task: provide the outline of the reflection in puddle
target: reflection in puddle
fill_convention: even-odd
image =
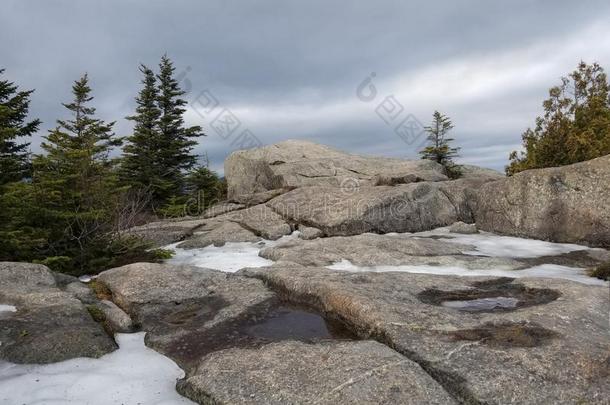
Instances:
[[[490,311],[496,309],[515,309],[519,301],[517,298],[509,297],[493,297],[489,298],[483,298],[470,300],[442,301],[442,306],[455,309],[474,312],[477,311]]]

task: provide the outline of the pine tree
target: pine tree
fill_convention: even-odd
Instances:
[[[24,91],[18,91],[18,86],[7,80],[0,80],[0,187],[8,183],[21,180],[28,175],[28,151],[29,143],[25,142],[21,143],[17,139],[22,138],[29,137],[37,131],[40,124],[38,119],[26,122],[30,103],[30,97],[34,90]],[[0,68],[0,76],[5,71]]]
[[[192,139],[204,135],[200,126],[185,127],[183,116],[187,102],[180,97],[186,93],[180,89],[179,84],[174,77],[174,69],[173,64],[167,56],[163,56],[159,66],[160,71],[157,77],[159,83],[158,106],[161,112],[159,120],[160,141],[157,164],[160,169],[166,188],[159,196],[163,200],[167,201],[170,197],[182,194],[184,183],[184,173],[196,164],[196,156],[190,153],[197,142]]]
[[[142,80],[143,87],[136,99],[137,106],[135,114],[126,118],[135,123],[132,135],[127,138],[127,143],[123,149],[122,172],[123,181],[137,189],[149,191],[155,200],[159,199],[165,189],[169,188],[162,176],[158,160],[161,146],[161,135],[159,125],[161,112],[157,104],[158,98],[158,91],[154,72],[144,65],[140,65],[140,70],[144,76]]]
[[[550,89],[548,99],[543,102],[544,116],[537,117],[534,129],[528,129],[522,134],[523,152],[513,151],[509,157],[511,162],[506,168],[506,173],[510,175],[527,169],[566,165],[594,158],[610,153],[610,87],[603,69],[596,63],[591,65],[581,62],[576,69],[567,77],[562,78],[561,84]]]
[[[459,177],[460,173],[458,168],[453,161],[453,158],[458,157],[458,152],[460,148],[456,148],[449,145],[455,140],[452,138],[448,138],[447,134],[453,127],[451,120],[446,116],[435,110],[433,117],[433,121],[431,125],[424,128],[428,135],[429,146],[425,147],[420,153],[423,159],[433,160],[444,166],[448,176],[452,178]]]
[[[34,168],[33,185],[40,211],[38,222],[49,230],[47,250],[45,254],[54,265],[60,260],[64,267],[73,268],[73,271],[82,271],[95,256],[93,252],[96,243],[104,244],[103,238],[116,197],[120,191],[113,168],[115,163],[109,156],[110,151],[121,143],[111,130],[115,122],[107,123],[94,117],[95,108],[89,106],[91,99],[87,74],[75,82],[72,88],[74,99],[71,103],[63,104],[70,112],[72,116],[69,120],[57,120],[58,126],[47,135],[42,145],[46,155],[37,155],[33,160]]]

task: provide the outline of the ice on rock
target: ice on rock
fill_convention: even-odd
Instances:
[[[511,258],[533,258],[545,256],[560,255],[574,251],[590,249],[588,247],[574,244],[555,243],[539,240],[497,235],[487,232],[482,232],[478,234],[463,234],[449,233],[449,228],[439,228],[434,230],[412,234],[402,234],[410,237],[448,236],[442,240],[444,241],[461,244],[474,245],[476,250],[463,252],[464,254]]]
[[[204,248],[190,249],[177,248],[178,243],[167,246],[164,248],[174,250],[175,254],[172,258],[166,261],[166,263],[173,264],[182,264],[205,268],[214,269],[229,272],[235,272],[243,268],[250,267],[263,267],[272,265],[273,261],[263,258],[258,255],[261,248],[273,246],[291,239],[298,237],[298,230],[291,234],[274,241],[265,240],[257,242],[229,242],[220,247],[210,245]]]
[[[176,380],[184,376],[183,371],[172,361],[144,345],[144,332],[132,334],[116,334],[119,349],[98,359],[81,358],[45,365],[17,365],[0,361],[0,404],[24,404],[32,405],[71,404],[107,405],[116,404],[132,405],[141,404],[153,405],[194,404],[189,400],[180,396],[175,389]]]
[[[0,304],[0,314],[4,312],[15,312],[17,311],[16,307],[12,306],[13,305]]]
[[[390,266],[356,266],[347,260],[343,260],[327,267],[328,269],[355,272],[403,272],[442,275],[509,277],[514,278],[535,277],[560,278],[590,285],[599,285],[603,286],[609,283],[586,275],[584,269],[551,264],[545,264],[521,270],[503,270],[497,269],[473,270],[455,266],[410,265]]]

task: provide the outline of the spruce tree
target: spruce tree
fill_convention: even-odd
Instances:
[[[113,168],[114,162],[109,156],[110,151],[121,143],[111,130],[115,122],[107,123],[95,117],[95,108],[88,106],[92,98],[86,74],[75,82],[72,88],[74,99],[71,103],[63,104],[71,114],[71,119],[57,121],[58,125],[55,129],[50,131],[41,145],[46,154],[36,156],[33,161],[34,167],[33,185],[40,210],[39,223],[48,230],[47,263],[61,269],[69,269],[73,272],[82,272],[95,257],[96,244],[104,245],[107,241],[103,240],[119,188]]]
[[[159,125],[161,112],[157,104],[158,98],[158,92],[155,74],[151,69],[142,64],[140,70],[144,76],[142,80],[143,86],[136,99],[137,107],[134,115],[125,117],[135,123],[132,135],[127,138],[127,143],[123,149],[122,174],[124,182],[140,190],[146,190],[152,194],[154,200],[158,200],[168,187],[162,177],[159,162],[159,156],[161,145],[161,135]]]
[[[27,119],[31,95],[34,90],[24,91],[18,91],[18,86],[7,80],[0,80],[0,187],[8,183],[21,180],[28,175],[28,151],[29,143],[25,142],[20,142],[18,138],[27,138],[34,134],[38,129],[40,122],[37,118],[28,122]],[[0,69],[0,75],[4,74],[4,69]]]
[[[180,89],[178,81],[174,77],[175,69],[170,59],[165,55],[161,60],[157,77],[159,83],[158,106],[161,112],[159,120],[160,141],[157,161],[165,187],[159,195],[161,201],[166,201],[173,196],[178,196],[183,193],[185,172],[193,167],[196,163],[196,156],[191,153],[192,149],[198,143],[193,139],[204,135],[200,126],[185,127],[183,116],[187,102],[180,97],[186,93]]]
[[[433,160],[444,166],[448,176],[452,178],[459,177],[460,173],[458,168],[453,161],[453,158],[458,157],[458,152],[460,148],[455,148],[450,145],[455,139],[447,137],[448,132],[454,127],[450,119],[436,110],[433,115],[433,121],[431,125],[424,128],[428,135],[429,145],[419,152],[422,156],[422,159],[428,159]]]
[[[30,98],[33,91],[20,91],[14,83],[7,80],[0,80],[0,261],[21,261],[30,259],[36,248],[45,242],[45,232],[29,225],[29,221],[36,212],[33,207],[30,183],[20,181],[30,175],[29,164],[28,143],[17,139],[29,137],[36,132],[40,124],[38,119],[28,121],[27,117],[29,108]],[[0,76],[5,71],[0,69]]]

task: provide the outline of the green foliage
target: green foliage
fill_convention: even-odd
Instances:
[[[169,199],[184,196],[185,173],[196,165],[196,157],[191,152],[196,143],[195,138],[204,135],[200,126],[186,127],[183,117],[187,102],[180,97],[186,93],[180,89],[178,81],[174,77],[175,68],[168,56],[163,56],[159,66],[159,73],[156,77],[153,71],[145,66],[140,68],[144,76],[142,81],[143,87],[136,99],[137,105],[136,114],[127,118],[135,122],[134,132],[127,140],[128,142],[124,149],[124,162],[123,167],[125,179],[133,186],[150,190],[153,197],[151,203],[153,208],[171,205],[176,205]]]
[[[567,77],[562,78],[562,84],[549,89],[549,98],[543,102],[544,115],[537,118],[534,129],[527,129],[522,135],[523,147],[524,151],[520,153],[513,151],[509,157],[511,162],[506,168],[506,173],[510,175],[529,169],[566,165],[602,156],[610,153],[610,89],[604,69],[596,63],[591,65],[581,62],[575,71]]]
[[[206,165],[202,165],[189,172],[186,178],[186,189],[188,194],[192,197],[196,197],[199,203],[200,207],[204,209],[216,203],[224,198],[226,194],[223,183],[215,172],[209,169]]]
[[[112,208],[121,190],[113,168],[116,162],[108,158],[111,149],[121,144],[112,131],[113,123],[107,123],[94,117],[95,108],[89,106],[91,89],[88,84],[88,77],[85,75],[74,83],[72,90],[74,101],[64,105],[71,115],[70,120],[57,120],[58,126],[47,135],[41,146],[46,151],[46,155],[38,155],[32,160],[34,169],[32,183],[35,201],[39,213],[37,216],[48,231],[47,245],[44,250],[45,256],[57,256],[57,252],[72,258],[73,272],[88,272],[96,245],[106,245],[105,234],[110,218]]]
[[[126,118],[135,123],[132,135],[126,138],[126,144],[123,149],[123,159],[121,165],[122,181],[137,189],[149,189],[157,200],[170,186],[164,181],[161,166],[157,164],[156,158],[161,146],[161,135],[159,127],[159,119],[162,113],[157,105],[158,95],[158,90],[156,86],[156,78],[154,72],[144,65],[140,65],[140,70],[144,76],[142,80],[143,87],[136,99],[137,106],[135,114]]]
[[[97,322],[102,322],[106,321],[106,316],[103,311],[98,308],[97,306],[93,305],[87,305],[86,307],[93,320]]]
[[[590,276],[598,278],[604,280],[610,280],[610,262],[606,262],[606,263],[601,264],[590,271]]]
[[[20,181],[29,174],[28,149],[30,143],[20,143],[18,139],[29,137],[37,131],[41,121],[37,119],[27,122],[30,99],[33,90],[27,91],[18,91],[18,87],[14,83],[7,80],[0,80],[0,188],[10,182]],[[4,73],[4,69],[0,69],[0,76]]]
[[[436,110],[433,115],[433,120],[431,125],[424,128],[428,135],[429,145],[419,152],[423,159],[433,160],[444,166],[447,175],[451,178],[456,178],[460,177],[461,173],[458,166],[453,162],[453,158],[458,157],[459,148],[452,147],[451,144],[455,139],[447,137],[448,132],[454,127],[450,119]]]

